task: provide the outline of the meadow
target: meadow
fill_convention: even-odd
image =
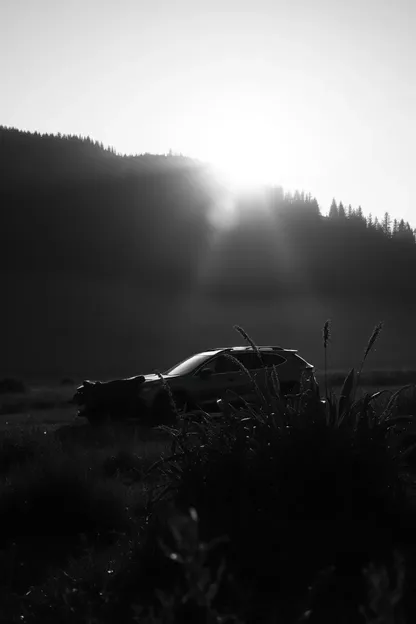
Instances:
[[[276,370],[271,373],[268,396],[259,396],[258,407],[228,408],[218,426],[207,413],[192,413],[172,427],[148,429],[133,424],[92,427],[77,420],[71,399],[76,383],[25,386],[25,391],[0,394],[0,622],[124,623],[171,624],[186,622],[259,624],[272,622],[325,624],[357,622],[400,624],[415,621],[416,543],[416,509],[413,492],[416,397],[413,371],[366,371],[362,369],[382,330],[378,325],[370,338],[359,367],[348,372],[318,370],[321,392],[329,388],[325,405],[305,386],[300,397],[281,398]],[[323,336],[324,349],[329,350],[329,326],[325,324]]]

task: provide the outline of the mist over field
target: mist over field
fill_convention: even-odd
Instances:
[[[318,368],[322,367],[321,327],[328,317],[333,321],[332,367],[344,369],[356,364],[375,323],[384,319],[386,328],[369,365],[373,368],[415,368],[416,339],[412,330],[416,307],[416,297],[412,275],[416,267],[416,245],[410,224],[391,219],[387,212],[383,222],[366,215],[361,207],[349,207],[334,201],[330,208],[301,190],[292,196],[278,187],[243,197],[233,196],[205,164],[176,155],[124,157],[88,139],[34,134],[0,128],[0,268],[3,304],[0,308],[2,343],[0,375],[50,379],[68,375],[78,378],[128,376],[158,368],[162,370],[197,350],[241,342],[232,326],[239,323],[260,343],[295,348]]]

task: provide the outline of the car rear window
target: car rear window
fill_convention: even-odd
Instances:
[[[244,366],[250,370],[256,370],[262,368],[262,364],[257,354],[253,352],[249,353],[243,353],[235,354],[235,356]],[[265,367],[270,368],[272,365],[279,366],[286,362],[285,358],[277,354],[261,352],[261,357]]]
[[[279,366],[283,364],[287,361],[286,358],[283,357],[279,355],[270,353],[264,353],[266,354],[262,354],[262,358],[266,367]]]

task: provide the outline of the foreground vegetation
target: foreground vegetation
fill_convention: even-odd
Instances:
[[[359,393],[363,366],[382,330],[379,324],[370,339],[358,370],[351,369],[338,393],[331,392],[330,375],[324,373],[321,388],[326,396],[325,404],[305,383],[300,395],[282,399],[276,369],[271,372],[268,393],[259,395],[257,405],[237,410],[226,404],[221,419],[199,412],[189,414],[172,428],[164,427],[153,431],[131,426],[98,428],[65,426],[54,432],[9,430],[0,435],[0,521],[2,526],[0,552],[0,612],[4,621],[77,623],[138,622],[161,624],[190,622],[255,624],[269,622],[327,624],[337,622],[401,623],[414,621],[416,610],[414,595],[416,579],[416,512],[413,495],[414,452],[411,429],[415,403],[412,388],[368,394]],[[324,350],[330,345],[330,324],[324,324]],[[241,328],[237,328],[250,343],[254,344]]]

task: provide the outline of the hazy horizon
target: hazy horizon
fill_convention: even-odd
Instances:
[[[14,0],[1,6],[0,68],[3,76],[0,123],[25,130],[90,136],[123,153],[165,153],[171,150],[222,165],[242,180],[253,173],[289,190],[299,189],[316,196],[325,214],[333,197],[381,218],[386,210],[394,217],[416,222],[412,193],[416,110],[415,66],[416,46],[412,33],[416,24],[416,7],[410,0],[369,2],[279,1],[193,3],[183,0],[176,3],[123,0],[117,3],[73,0],[64,4],[43,0],[33,3]]]

